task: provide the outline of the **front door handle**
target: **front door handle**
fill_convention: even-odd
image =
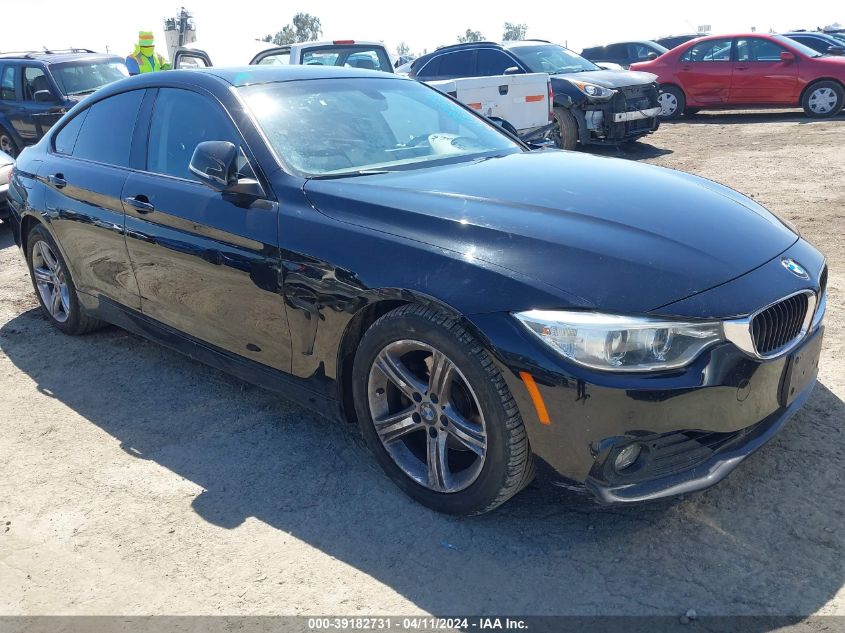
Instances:
[[[124,198],[124,202],[141,214],[148,214],[156,210],[154,206],[144,194],[140,194],[138,195]]]
[[[58,173],[47,176],[47,181],[51,184],[60,189],[66,186],[67,182],[64,178],[63,174]]]

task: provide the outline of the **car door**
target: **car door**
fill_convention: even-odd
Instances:
[[[200,183],[188,168],[194,150],[201,141],[222,140],[234,143],[242,150],[241,173],[255,178],[260,173],[243,137],[219,101],[208,94],[180,88],[160,88],[149,120],[149,134],[144,155],[124,185],[123,196],[127,217],[127,245],[140,290],[142,312],[153,319],[220,349],[284,371],[290,371],[290,339],[284,304],[279,285],[280,265],[277,226],[278,204],[268,198],[248,201],[214,190]]]
[[[731,78],[733,71],[731,52],[733,43],[731,38],[720,38],[699,41],[691,45],[679,58],[676,75],[687,97],[687,101],[700,105],[726,103],[731,89]]]
[[[94,296],[108,299],[135,309],[140,309],[139,291],[127,252],[124,236],[125,220],[121,196],[128,173],[133,133],[146,90],[133,90],[108,97],[75,114],[61,126],[51,138],[51,146],[38,172],[38,178],[46,188],[45,206],[50,225],[68,264],[78,291]]]
[[[736,39],[736,60],[733,64],[734,68],[731,82],[730,103],[741,105],[754,104],[768,105],[773,104],[791,105],[797,102],[798,92],[798,60],[784,61],[780,59],[781,52],[788,52],[786,48],[766,38],[752,37],[744,37]]]

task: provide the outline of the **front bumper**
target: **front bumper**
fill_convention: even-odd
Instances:
[[[682,370],[648,374],[599,372],[572,365],[534,339],[512,316],[499,314],[476,315],[471,320],[485,336],[522,414],[539,473],[559,486],[586,490],[604,505],[646,501],[703,489],[718,482],[774,435],[810,396],[817,377],[824,324],[817,325],[790,353],[773,359],[756,359],[729,342],[711,348]],[[617,472],[612,465],[621,448],[633,443],[639,444],[645,457],[628,470]],[[550,419],[541,422],[531,394],[520,376],[524,371],[533,377]]]
[[[699,491],[711,487],[726,477],[747,457],[755,452],[776,435],[786,423],[803,405],[812,393],[816,381],[814,379],[790,405],[772,414],[760,422],[734,434],[734,438],[725,444],[708,459],[695,466],[657,478],[634,483],[610,484],[591,477],[585,483],[585,487],[601,504],[608,505],[625,504],[648,501]]]

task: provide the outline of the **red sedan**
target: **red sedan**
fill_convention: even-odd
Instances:
[[[693,114],[703,108],[784,107],[802,107],[809,117],[832,117],[839,113],[845,104],[845,57],[824,55],[784,36],[753,33],[741,35],[711,36],[696,39],[675,48],[654,60],[632,64],[630,69],[657,74],[661,88],[660,103],[663,109],[661,119],[673,119],[685,113]]]

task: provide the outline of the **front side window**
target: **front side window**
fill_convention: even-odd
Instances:
[[[269,83],[238,88],[240,93],[279,158],[294,171],[306,176],[340,176],[368,170],[391,170],[419,168],[444,161],[461,161],[522,151],[520,146],[492,126],[440,93],[414,81],[392,79],[356,78]]]
[[[737,40],[737,60],[741,62],[779,62],[781,53],[786,51],[786,49],[768,40],[760,38],[741,38]]]
[[[0,69],[0,100],[16,100],[16,95],[15,84],[14,80],[15,76],[15,67],[10,65]]]
[[[613,44],[606,47],[607,53],[607,57],[611,59],[626,59],[628,56],[627,44]]]
[[[72,156],[122,167],[128,167],[131,143],[136,121],[145,90],[135,90],[109,97],[92,105],[89,109],[72,150]]]
[[[708,40],[699,42],[690,47],[680,58],[682,62],[731,62],[731,52],[732,40],[728,38],[726,39]]]
[[[286,52],[281,52],[269,54],[263,57],[258,61],[258,65],[290,65],[290,51]]]
[[[129,76],[128,71],[123,63],[117,62],[100,62],[90,63],[75,62],[52,65],[51,70],[53,77],[62,93],[68,95],[78,95],[89,94],[101,87]]]
[[[518,68],[518,64],[511,58],[503,52],[493,49],[482,49],[477,52],[477,72],[478,76],[490,76],[503,75],[507,69],[514,67]]]
[[[164,88],[159,91],[152,116],[147,154],[147,171],[185,179],[197,180],[196,176],[189,170],[190,161],[198,144],[204,141],[215,140],[228,141],[240,146],[240,140],[235,128],[220,104],[210,98],[188,90]]]
[[[27,101],[35,101],[34,94],[42,90],[51,91],[51,85],[44,71],[39,67],[28,66],[24,68],[23,77],[23,98]]]
[[[208,67],[208,64],[205,58],[200,55],[187,54],[183,53],[179,55],[179,57],[176,68],[181,69],[199,69]]]
[[[339,66],[391,72],[392,67],[389,59],[381,47],[360,46],[348,46],[332,45],[327,47],[321,47],[309,48],[302,53],[302,64],[309,65]]]
[[[574,73],[588,71],[601,70],[598,66],[562,46],[551,44],[512,47],[510,51],[520,59],[530,72],[555,74],[560,73]]]

